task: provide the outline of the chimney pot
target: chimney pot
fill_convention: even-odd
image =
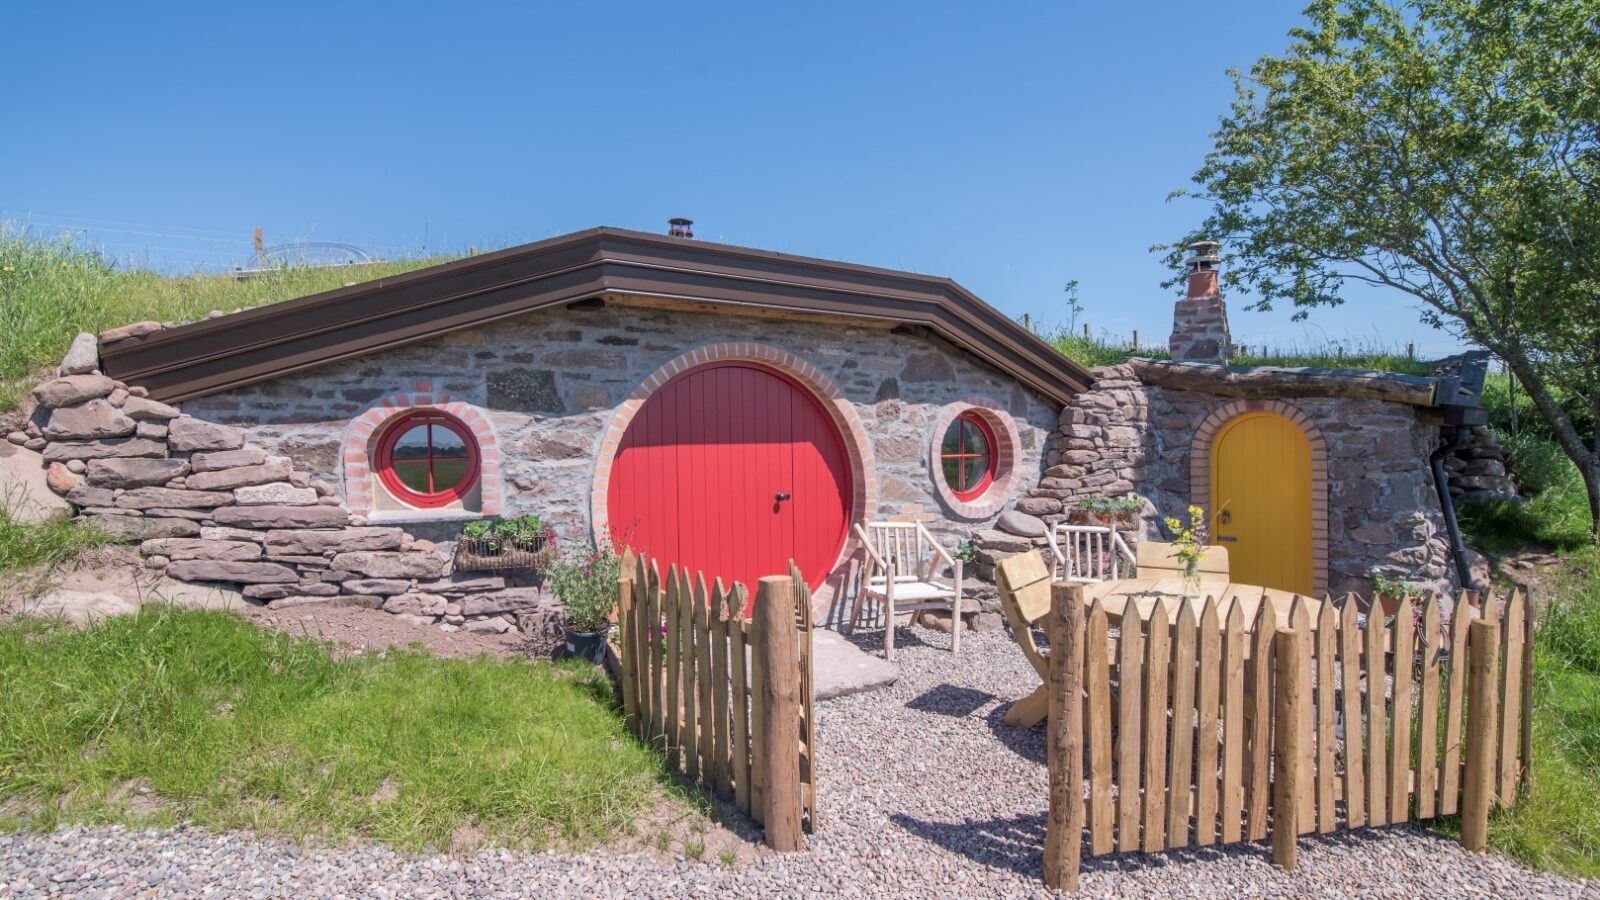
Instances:
[[[693,220],[682,217],[669,218],[669,225],[668,236],[691,239],[695,236],[692,229]]]
[[[1226,364],[1231,351],[1230,335],[1225,306],[1221,298],[1219,285],[1220,243],[1203,239],[1187,246],[1189,252],[1186,296],[1176,304],[1173,331],[1169,340],[1169,349],[1174,360]]]

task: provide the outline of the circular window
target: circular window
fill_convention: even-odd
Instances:
[[[441,507],[462,499],[475,483],[479,468],[478,447],[467,427],[453,417],[432,411],[407,414],[396,421],[385,431],[377,447],[375,466],[382,483],[396,498],[410,505],[427,508]]]
[[[990,425],[976,413],[969,411],[962,413],[951,422],[942,439],[940,447],[940,468],[946,484],[956,499],[970,501],[982,495],[994,481],[997,461],[995,438]]]

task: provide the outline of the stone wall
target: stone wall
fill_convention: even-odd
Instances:
[[[1415,407],[1399,403],[1335,396],[1309,396],[1285,399],[1316,425],[1326,446],[1328,589],[1335,594],[1353,591],[1369,595],[1372,571],[1445,590],[1453,585],[1447,538],[1426,459],[1438,442],[1438,427]],[[1095,369],[1096,385],[1063,410],[1046,452],[1046,470],[1038,488],[1017,503],[1017,510],[1052,523],[1069,517],[1078,498],[1137,495],[1145,501],[1140,521],[1125,535],[1130,539],[1164,539],[1158,515],[1174,513],[1192,502],[1190,452],[1197,431],[1213,412],[1240,401],[1234,397],[1144,384],[1131,365]],[[1002,536],[993,535],[987,559],[1004,556]]]
[[[554,600],[535,588],[508,584],[506,578],[451,574],[450,557],[431,541],[417,538],[399,528],[366,526],[340,503],[335,484],[295,460],[249,441],[242,429],[185,415],[176,407],[149,399],[142,388],[113,381],[69,356],[61,376],[34,389],[34,408],[25,429],[7,436],[15,443],[37,445],[47,466],[46,482],[81,514],[120,540],[139,544],[144,563],[182,581],[236,584],[246,598],[273,608],[331,602],[380,608],[416,624],[503,632],[518,626],[542,634],[557,626],[560,614]]]
[[[1445,460],[1445,467],[1449,476],[1449,486],[1454,501],[1459,505],[1500,501],[1514,501],[1519,499],[1518,490],[1508,468],[1505,450],[1494,432],[1486,426],[1475,426],[1465,431],[1453,452]]]
[[[877,496],[869,499],[869,516],[922,520],[951,547],[994,519],[969,520],[954,513],[937,497],[929,464],[932,425],[945,405],[984,395],[1009,411],[1019,429],[1021,492],[1037,485],[1045,438],[1055,427],[1056,409],[1006,376],[937,339],[827,321],[805,321],[611,304],[603,308],[554,310],[458,332],[394,350],[190,401],[184,412],[209,421],[238,426],[268,452],[292,458],[341,492],[344,486],[342,449],[351,422],[380,398],[420,382],[483,410],[497,435],[504,483],[504,515],[536,513],[554,525],[563,541],[589,541],[589,508],[596,456],[615,409],[664,363],[695,348],[728,340],[757,341],[786,350],[820,370],[852,404],[870,440],[876,467]],[[450,524],[425,532],[446,539],[459,526]],[[426,521],[405,523],[413,530],[428,529]]]

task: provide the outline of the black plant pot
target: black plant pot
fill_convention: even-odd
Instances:
[[[600,630],[591,632],[577,631],[571,628],[564,629],[565,637],[565,656],[572,658],[583,658],[597,664],[603,664],[606,640],[611,628],[608,624]]]

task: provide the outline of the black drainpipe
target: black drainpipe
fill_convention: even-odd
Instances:
[[[1472,580],[1466,557],[1466,549],[1450,492],[1444,461],[1460,445],[1463,425],[1447,425],[1442,428],[1447,435],[1444,441],[1428,458],[1450,542],[1452,554],[1462,589],[1475,591],[1479,588]]]

